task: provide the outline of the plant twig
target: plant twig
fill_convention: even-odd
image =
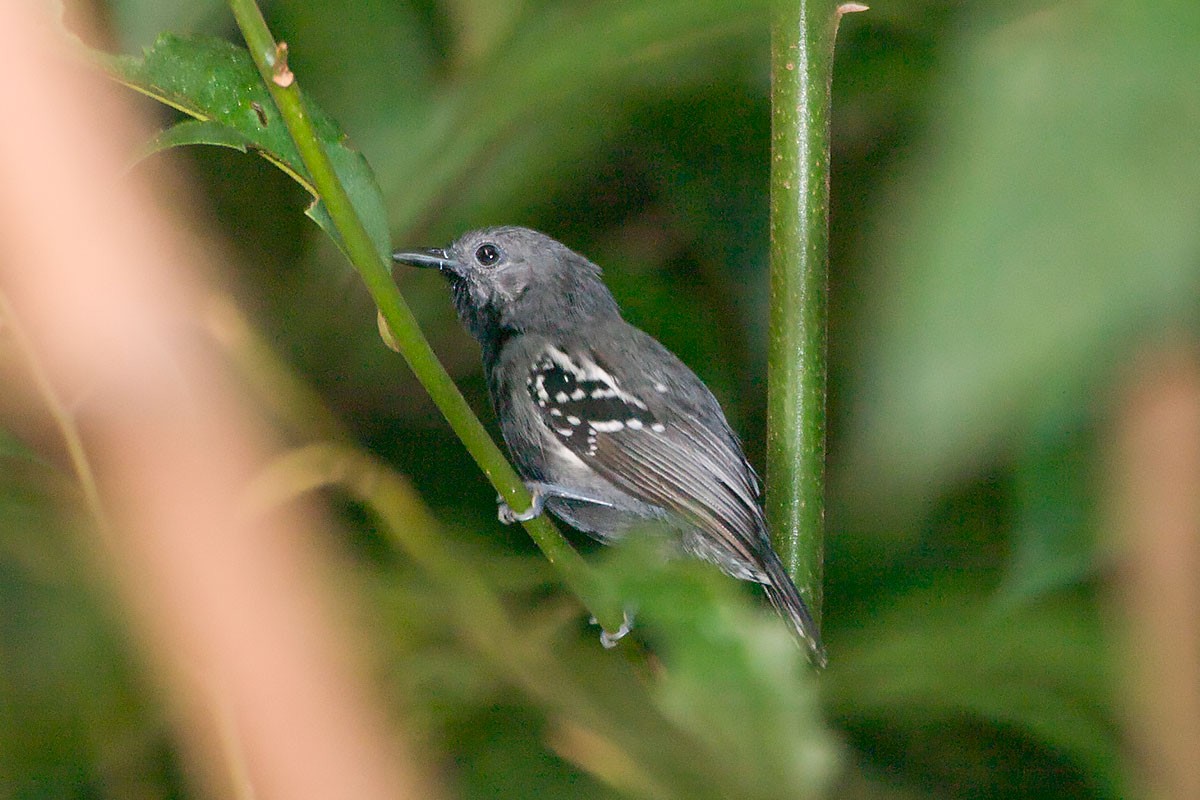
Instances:
[[[826,391],[830,97],[834,42],[841,14],[866,9],[863,5],[826,0],[780,0],[772,24],[772,145],[770,185],[770,258],[771,262],[767,455],[767,513],[775,547],[817,621],[821,620],[825,492]]]
[[[286,64],[286,47],[275,43],[255,0],[229,0],[229,4],[245,39],[253,59],[284,120],[321,199],[339,231],[352,264],[361,275],[404,358],[477,464],[511,508],[522,511],[530,507],[531,499],[519,477],[489,435],[435,355],[391,277],[390,269],[373,245],[314,130],[294,75]],[[548,559],[561,572],[564,582],[608,631],[616,631],[623,622],[623,612],[614,604],[600,603],[587,565],[544,515],[522,524]]]
[[[25,361],[31,377],[61,435],[88,511],[99,531],[107,538],[110,529],[108,519],[103,506],[95,476],[75,418],[59,394],[39,360],[31,339],[25,331],[12,306],[4,295],[0,292],[0,313],[4,323],[12,333],[15,342]]]

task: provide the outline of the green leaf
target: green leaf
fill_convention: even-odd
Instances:
[[[32,461],[42,464],[46,463],[22,441],[8,430],[0,428],[0,459],[16,459]]]
[[[615,588],[630,608],[637,608],[637,633],[648,638],[665,666],[661,681],[651,688],[652,697],[664,716],[692,736],[706,752],[697,754],[697,761],[721,764],[714,772],[727,782],[726,795],[740,797],[820,797],[835,773],[838,760],[836,747],[826,732],[817,701],[815,675],[786,625],[761,603],[753,604],[738,582],[699,562],[664,562],[654,544],[645,540],[624,545],[608,560],[607,573],[615,576]]]
[[[889,200],[878,204],[887,211],[871,257],[881,270],[859,389],[854,455],[844,470],[874,509],[894,504],[898,497],[928,498],[956,476],[991,462],[1027,435],[1060,393],[1094,393],[1145,333],[1193,318],[1198,293],[1200,174],[1200,82],[1178,78],[1200,73],[1200,4],[1168,1],[1166,8],[1076,1],[1048,5],[971,35],[945,71],[950,80],[931,104],[937,109],[933,135]]]
[[[1113,699],[1116,677],[1101,615],[1089,599],[1060,595],[1037,604],[997,612],[969,582],[948,579],[893,602],[891,610],[841,638],[831,648],[831,664],[824,686],[831,711],[849,725],[883,726],[898,732],[899,759],[909,764],[927,749],[940,753],[942,775],[953,775],[959,785],[979,775],[975,751],[952,726],[968,722],[977,727],[979,740],[1006,730],[1028,738],[1085,771],[1103,797],[1121,797],[1126,776],[1121,767],[1124,744]]]
[[[112,20],[112,28],[122,45],[127,48],[141,47],[151,43],[164,31],[188,33],[204,30],[218,33],[226,21],[228,11],[221,0],[107,0],[105,7]]]
[[[174,128],[156,138],[151,148],[183,144],[212,144],[240,149],[251,148],[284,171],[315,196],[313,185],[283,122],[246,49],[218,39],[164,35],[139,58],[128,56],[104,56],[101,61],[115,79],[198,120],[202,125]],[[390,259],[391,245],[383,199],[371,169],[360,153],[349,146],[338,125],[306,98],[308,112],[338,174],[382,259]],[[321,202],[317,201],[306,212],[342,247],[340,238]]]
[[[139,160],[171,148],[199,144],[225,147],[246,153],[253,147],[253,143],[243,134],[235,129],[211,121],[187,120],[165,129],[147,143],[138,156]]]
[[[1102,561],[1111,558],[1111,554],[1097,544],[1097,532],[1102,524],[1094,489],[1098,478],[1095,464],[1100,463],[1098,448],[1083,426],[1085,415],[1078,410],[1087,406],[1080,398],[1073,398],[1074,415],[1066,408],[1060,414],[1047,414],[1048,420],[1037,433],[1035,443],[1016,466],[1012,494],[1015,504],[1012,555],[1000,594],[1001,603],[1014,604],[1029,602],[1056,590],[1072,587],[1096,575]]]
[[[756,32],[766,38],[768,3],[721,0],[616,0],[604,3],[552,4],[523,15],[505,40],[486,44],[491,55],[469,65],[445,94],[424,127],[412,133],[414,147],[399,155],[384,176],[397,226],[407,228],[423,220],[432,208],[467,206],[462,215],[489,216],[508,211],[512,202],[568,164],[567,176],[577,173],[577,161],[630,105],[630,100],[655,90],[677,92],[685,83],[711,84],[714,70],[745,69],[747,45]]]
[[[430,102],[436,89],[438,37],[429,27],[434,9],[420,9],[418,4],[388,0],[328,0],[320,3],[273,3],[269,12],[271,27],[290,43],[289,64],[301,79],[306,92],[321,99],[323,108],[349,130],[355,131],[355,140],[376,166],[391,153],[403,150],[396,145],[408,139],[390,126],[382,133],[380,122],[393,119],[401,125],[414,117],[414,106]],[[373,133],[381,133],[373,148],[367,147]],[[493,4],[473,4],[485,8]]]

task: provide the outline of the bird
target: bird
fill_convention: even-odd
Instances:
[[[625,320],[597,265],[546,234],[522,226],[497,226],[468,231],[447,247],[395,252],[394,262],[438,270],[448,279],[452,300],[462,324],[480,345],[489,395],[509,452],[534,501],[530,509],[517,514],[500,501],[499,516],[506,523],[531,519],[545,510],[604,544],[617,543],[629,532],[655,522],[668,530],[682,553],[714,564],[732,577],[761,584],[769,601],[790,625],[813,663],[823,667],[827,660],[815,620],[770,542],[758,479],[714,395],[689,367],[657,340]]]

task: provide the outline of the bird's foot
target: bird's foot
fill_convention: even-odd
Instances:
[[[530,481],[525,484],[531,496],[532,502],[530,508],[520,513],[513,511],[501,497],[497,498],[499,520],[505,525],[528,521],[542,514],[548,497],[608,507],[614,507],[610,500],[553,483],[538,481]]]
[[[545,496],[537,485],[527,485],[531,498],[531,506],[523,512],[515,512],[502,497],[497,497],[498,507],[498,519],[502,524],[509,525],[519,522],[529,521],[539,516],[544,512]]]
[[[606,649],[612,649],[618,644],[620,640],[632,630],[634,620],[632,615],[629,610],[623,610],[623,622],[617,631],[611,633],[601,627],[600,639],[602,646]],[[599,621],[594,617],[590,617],[590,623],[594,625],[600,625]]]

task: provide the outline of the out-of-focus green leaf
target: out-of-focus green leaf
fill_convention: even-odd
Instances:
[[[22,441],[6,429],[0,427],[0,459],[14,458],[16,459],[36,461],[42,463],[41,458]]]
[[[434,91],[440,41],[428,18],[438,12],[434,5],[396,0],[328,0],[320,3],[276,3],[263,7],[275,37],[290,43],[289,62],[309,97],[319,98],[322,109],[334,117],[345,130],[353,132],[355,141],[376,168],[408,147],[410,120],[423,118]]]
[[[1053,591],[1071,587],[1095,575],[1100,561],[1111,554],[1098,547],[1096,532],[1100,523],[1094,499],[1094,486],[1100,481],[1095,465],[1099,460],[1096,446],[1082,427],[1077,404],[1072,404],[1061,413],[1047,415],[1034,444],[1017,463],[1013,489],[1015,512],[1012,529],[1012,556],[1001,592],[1003,603],[1028,602]],[[1075,408],[1076,420],[1064,418]]]
[[[835,747],[822,722],[817,704],[816,681],[803,653],[784,624],[763,607],[753,607],[737,583],[708,566],[692,562],[663,563],[652,544],[641,542],[623,546],[608,565],[619,576],[615,585],[629,607],[637,610],[637,621],[666,667],[650,693],[664,714],[708,749],[696,760],[718,764],[728,783],[729,797],[821,797],[833,777],[838,760]]]
[[[829,710],[844,722],[867,721],[897,730],[914,750],[901,749],[900,759],[915,756],[921,731],[967,720],[994,730],[1006,729],[1030,736],[1044,748],[1076,765],[1102,797],[1122,797],[1126,777],[1121,770],[1122,739],[1111,699],[1116,679],[1103,634],[1106,624],[1095,607],[1086,601],[1063,596],[999,613],[980,598],[977,588],[946,580],[896,601],[890,611],[830,644],[830,667],[825,685]],[[943,763],[940,768],[965,780],[977,770],[969,755],[960,763]],[[942,740],[943,760],[954,757],[954,742]],[[970,754],[966,742],[958,752]]]
[[[1050,398],[1094,388],[1139,332],[1172,319],[1193,317],[1200,284],[1200,229],[1196,217],[1200,194],[1200,82],[1186,78],[1200,73],[1200,5],[1182,0],[1153,7],[1075,0],[1033,9],[965,37],[947,67],[945,85],[933,107],[933,134],[897,189],[876,237],[873,257],[881,279],[858,392],[857,438],[846,475],[882,506],[900,497],[928,497],[951,477],[985,462],[1027,434]]]
[[[577,109],[601,103],[620,92],[635,96],[652,88],[678,84],[689,75],[710,76],[714,68],[746,64],[745,58],[713,59],[711,50],[723,47],[737,49],[756,31],[767,32],[766,0],[733,4],[727,0],[663,0],[651,3],[629,0],[603,3],[555,3],[523,18],[506,41],[490,47],[501,55],[482,59],[463,73],[431,117],[414,148],[383,177],[392,201],[392,220],[404,229],[424,220],[431,206],[439,208],[471,191],[506,194],[511,188],[490,183],[480,188],[474,174],[494,161],[503,159],[506,148],[549,136],[559,145],[564,144],[563,129],[570,129]],[[524,151],[534,164],[544,164],[547,150]],[[573,149],[560,151],[556,165],[570,159]],[[608,114],[621,111],[620,104],[607,102]],[[520,178],[521,170],[505,169],[507,176]],[[590,124],[577,132],[586,141]],[[544,181],[542,169],[532,175]]]
[[[220,0],[111,0],[108,4],[113,20],[113,28],[119,34],[121,46],[130,49],[149,45],[163,31],[182,33],[213,32],[224,20],[222,13],[226,5]]]
[[[521,22],[529,4],[524,0],[492,0],[486,3],[475,0],[445,0],[444,5],[447,13],[454,25],[457,34],[451,59],[458,64],[470,64],[495,53],[498,45],[504,41]]]
[[[155,797],[169,795],[173,785],[163,774],[168,758],[165,734],[157,710],[139,683],[133,648],[121,635],[110,600],[103,591],[92,542],[82,539],[93,532],[76,528],[82,502],[72,478],[58,473],[6,433],[0,432],[0,610],[0,777],[0,797],[51,797],[78,798],[101,795]]]
[[[104,57],[103,62],[115,79],[206,124],[201,128],[187,128],[174,136],[183,144],[205,143],[229,146],[231,141],[243,141],[314,193],[311,181],[285,126],[246,50],[219,39],[164,35],[139,58],[130,56]],[[370,167],[360,153],[349,147],[338,125],[310,101],[306,102],[310,115],[335,168],[382,259],[390,259],[391,246],[382,196]],[[307,212],[341,247],[340,238],[322,203],[316,201]],[[231,133],[220,136],[213,133],[216,126],[230,129]]]

